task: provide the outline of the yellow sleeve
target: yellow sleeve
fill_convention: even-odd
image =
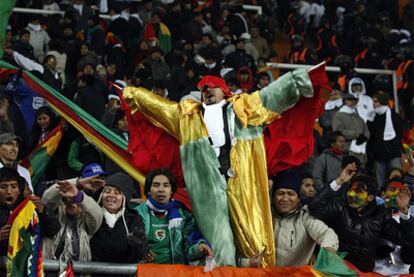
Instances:
[[[129,106],[131,110],[131,115],[139,111],[153,124],[157,127],[161,128],[168,133],[179,140],[179,121],[180,107],[178,103],[173,101],[168,100],[149,91],[143,88],[129,87],[124,88],[123,94],[123,98]]]
[[[266,108],[263,104],[258,91],[251,94],[243,94],[237,95],[228,100],[233,103],[233,109],[237,117],[240,121],[244,127],[251,126],[259,126],[269,124],[274,120],[278,118],[279,114],[271,110]]]

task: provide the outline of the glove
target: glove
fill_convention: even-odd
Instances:
[[[361,145],[362,144],[368,140],[367,137],[364,136],[364,134],[360,134],[358,138],[356,139],[356,143],[357,145]]]
[[[138,246],[146,242],[145,231],[143,228],[134,227],[133,231],[131,233],[127,234],[126,238],[128,245],[133,246]]]

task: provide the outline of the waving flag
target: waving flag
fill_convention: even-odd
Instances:
[[[43,276],[42,257],[42,243],[40,235],[40,228],[37,215],[35,211],[35,206],[29,198],[27,198],[15,209],[14,209],[7,222],[7,224],[11,226],[7,256],[8,258],[6,266],[7,270],[7,277],[20,277],[26,274],[30,277],[38,277]]]
[[[4,57],[3,56],[4,51],[3,46],[4,48],[4,42],[6,34],[6,30],[8,23],[9,17],[16,2],[16,0],[3,0],[1,1],[0,2],[0,58]]]
[[[37,146],[21,163],[21,165],[27,168],[31,174],[31,178],[33,187],[35,188],[42,177],[49,163],[50,159],[53,155],[58,147],[60,142],[63,135],[63,130],[62,125],[59,125],[50,133],[42,144]]]
[[[87,138],[100,150],[122,168],[128,174],[140,183],[144,183],[145,176],[134,167],[130,153],[127,151],[128,145],[125,140],[90,115],[74,103],[29,72],[23,70],[21,76],[30,88],[38,93],[38,95],[46,99],[51,107],[61,116]],[[0,60],[0,79],[4,80],[8,80],[11,75],[18,72],[18,68]]]

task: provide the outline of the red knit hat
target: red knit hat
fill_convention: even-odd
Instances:
[[[201,92],[206,85],[209,88],[220,88],[227,97],[231,97],[233,95],[232,94],[227,85],[224,79],[214,76],[208,75],[204,77],[198,82],[197,87]]]

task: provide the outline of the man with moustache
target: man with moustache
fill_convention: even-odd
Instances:
[[[261,267],[275,266],[275,254],[268,188],[265,148],[263,133],[265,127],[279,117],[279,114],[295,105],[301,96],[313,97],[315,86],[314,81],[318,82],[325,76],[323,65],[307,71],[301,70],[289,72],[268,86],[252,94],[240,94],[233,96],[223,79],[213,76],[205,76],[198,84],[198,88],[202,93],[202,103],[190,99],[177,103],[162,98],[142,88],[126,87],[123,92],[123,98],[129,106],[132,114],[138,111],[152,123],[177,139],[180,145],[180,153],[186,187],[191,199],[194,215],[204,237],[211,243],[218,265],[236,266],[236,246],[238,258],[250,258],[260,254],[264,257]]]

